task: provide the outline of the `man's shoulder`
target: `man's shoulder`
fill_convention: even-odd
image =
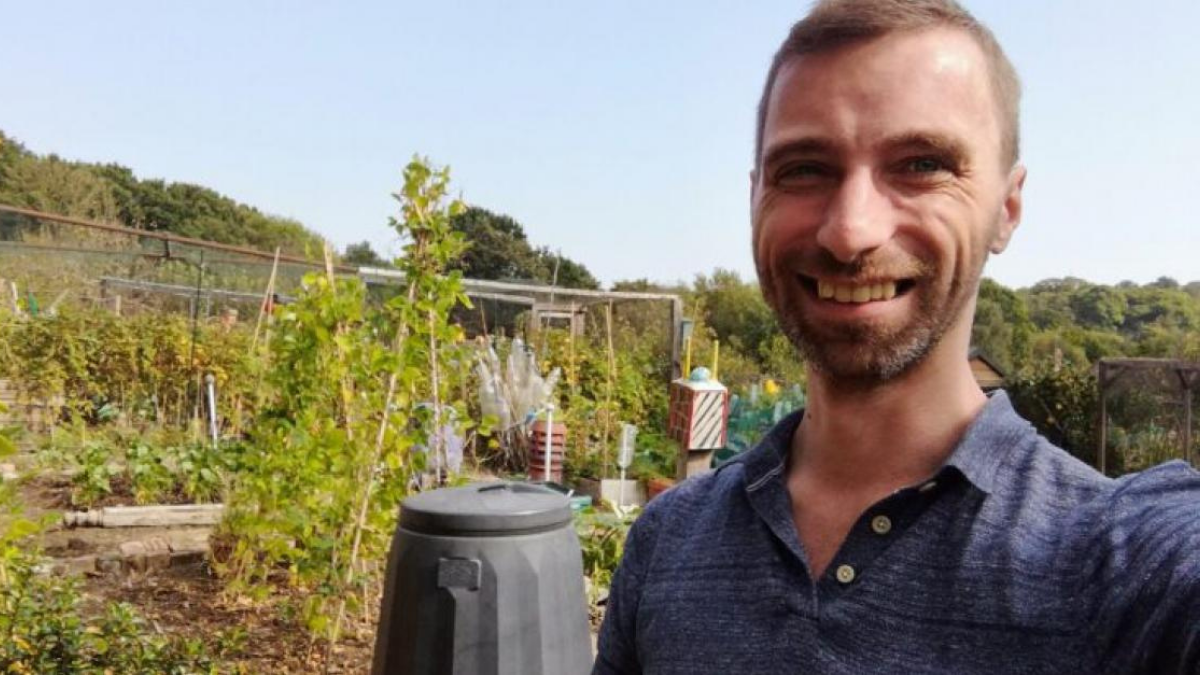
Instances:
[[[1128,474],[1113,481],[1113,487],[1105,502],[1109,527],[1125,532],[1142,531],[1147,535],[1169,531],[1190,536],[1193,544],[1200,546],[1200,473],[1183,461],[1175,460],[1135,473]]]
[[[1009,478],[997,485],[996,495],[1025,502],[1037,502],[1055,509],[1084,510],[1092,517],[1112,523],[1130,517],[1156,517],[1162,511],[1170,512],[1177,509],[1194,510],[1200,508],[1200,473],[1183,461],[1174,461],[1116,478],[1110,478],[1047,439],[1030,425],[1012,438],[1014,448],[996,449],[1008,455],[1002,462]],[[1196,523],[1200,528],[1200,518],[1195,518]]]
[[[1040,530],[1047,528],[1062,536],[1057,539],[1068,548],[1087,552],[1091,562],[1107,572],[1113,582],[1130,583],[1137,574],[1174,567],[1176,575],[1189,576],[1194,587],[1200,580],[1200,513],[1200,473],[1185,462],[1177,460],[1116,478],[1109,478],[1034,432],[1019,442],[1033,444],[1026,452],[1017,452],[1012,469],[1017,478],[999,492],[1006,509],[1018,510],[1009,522],[1021,522]]]

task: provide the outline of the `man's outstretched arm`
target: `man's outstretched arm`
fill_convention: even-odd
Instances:
[[[639,517],[628,533],[623,557],[614,575],[599,636],[598,651],[592,675],[640,675],[643,671],[638,652],[637,627],[637,616],[645,574],[653,548],[654,533],[658,509],[650,508]]]

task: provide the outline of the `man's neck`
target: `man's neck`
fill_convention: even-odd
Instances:
[[[839,388],[817,371],[811,375],[805,416],[793,439],[789,475],[805,474],[804,483],[836,491],[885,494],[929,477],[942,465],[963,433],[985,404],[986,398],[973,379],[964,349],[938,349],[903,377],[868,390],[848,391]]]
[[[844,391],[818,372],[810,375],[808,405],[793,439],[787,477],[793,517],[812,575],[821,577],[859,515],[872,504],[899,489],[927,479],[944,463],[959,438],[987,401],[971,375],[964,343],[958,350],[945,343],[907,375],[866,391]]]

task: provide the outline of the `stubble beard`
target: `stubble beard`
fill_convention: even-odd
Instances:
[[[845,390],[861,390],[870,389],[903,377],[929,356],[961,314],[969,301],[982,269],[981,261],[966,279],[953,278],[943,293],[936,286],[939,270],[932,264],[920,263],[915,286],[907,292],[914,294],[915,309],[910,321],[898,326],[886,326],[867,322],[849,325],[820,325],[804,312],[802,294],[807,294],[794,278],[764,294],[776,315],[782,330],[812,369],[823,375],[830,385]],[[851,278],[858,276],[865,265],[858,263],[843,266],[842,277]],[[828,271],[832,264],[825,260],[820,267]]]

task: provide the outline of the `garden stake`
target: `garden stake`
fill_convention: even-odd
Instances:
[[[682,377],[686,378],[690,375],[691,367],[692,338],[690,333],[687,338],[685,349],[685,357]]]
[[[545,463],[544,472],[544,480],[551,483],[551,454],[553,434],[553,418],[554,404],[547,404],[547,415],[544,458]]]
[[[606,307],[606,324],[608,367],[606,381],[605,415],[603,433],[602,448],[607,448],[610,436],[612,409],[613,382],[615,370],[615,358],[612,333],[612,314],[613,304],[610,299]],[[607,451],[603,456],[602,477],[607,475],[608,463]]]
[[[268,313],[268,308],[271,307],[271,299],[274,293],[275,283],[281,249],[278,246],[276,249],[272,268],[260,307],[252,340],[251,349],[251,354],[255,351],[258,341],[260,330],[264,319],[264,315]]]
[[[205,380],[207,391],[207,395],[209,419],[210,432],[214,449],[218,446],[219,441],[216,410],[215,387],[215,377],[211,372],[205,375]]]

